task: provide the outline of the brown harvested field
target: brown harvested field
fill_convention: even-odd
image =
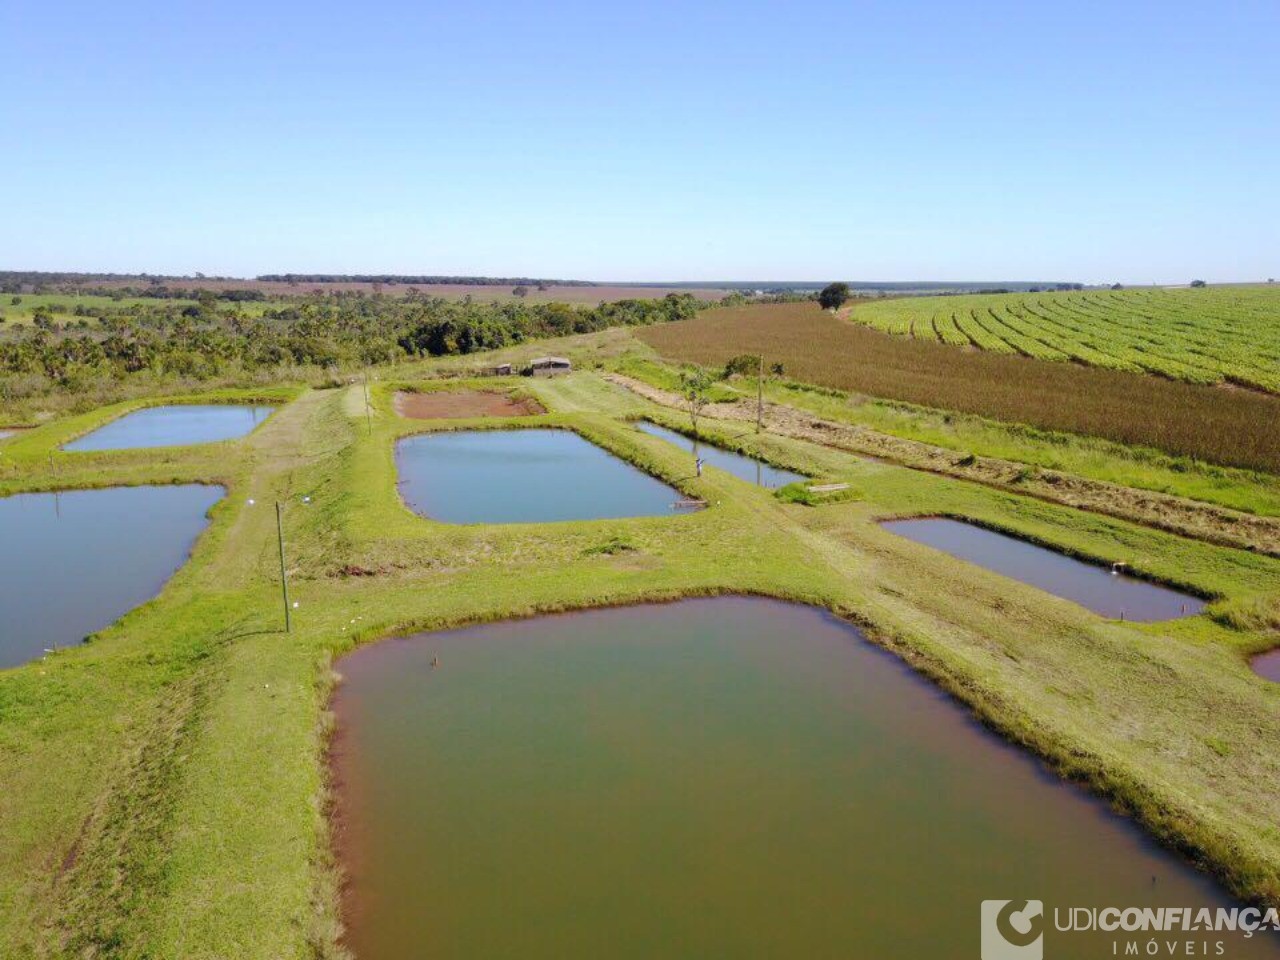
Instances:
[[[636,334],[666,358],[712,365],[740,354],[764,354],[768,362],[783,362],[787,378],[872,396],[979,415],[1040,428],[1097,436],[1129,444],[1143,445],[1212,462],[1280,473],[1280,396],[1173,381],[1144,375],[965,349],[934,342],[897,337],[839,319],[811,303],[708,309],[692,320],[637,329]]]
[[[456,299],[471,296],[474,300],[489,301],[517,300],[509,285],[451,284],[380,284],[352,282],[316,283],[227,279],[220,280],[175,278],[164,281],[166,286],[186,290],[258,290],[269,296],[293,296],[319,292],[361,291],[367,294],[379,292],[387,296],[405,296],[415,289],[420,295]],[[706,301],[718,300],[730,293],[728,289],[708,288],[685,288],[616,284],[585,286],[567,285],[561,286],[551,285],[545,292],[531,286],[525,300],[529,302],[568,302],[594,306],[601,303],[626,299],[656,299],[671,293],[687,293]],[[138,281],[100,281],[93,286],[124,288],[139,286]]]
[[[531,416],[545,412],[542,406],[533,398],[517,399],[497,391],[467,390],[416,392],[402,391],[395,394],[395,409],[400,416],[412,419],[442,419],[451,418]]]

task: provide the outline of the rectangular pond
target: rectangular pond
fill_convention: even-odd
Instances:
[[[0,669],[40,657],[44,650],[79,643],[86,635],[106,627],[130,609],[154,596],[187,558],[195,540],[206,525],[209,508],[224,494],[220,487],[201,485],[132,487],[16,495],[0,499]]]
[[[890,957],[968,960],[979,956],[979,905],[983,898],[1026,895],[1052,905],[1227,906],[1228,896],[1101,803],[1044,772],[1040,763],[986,731],[955,703],[847,624],[819,610],[761,599],[722,598],[578,613],[414,636],[364,647],[340,661],[333,750],[339,855],[349,880],[344,905],[349,944],[358,960],[515,957],[526,958]],[[1048,930],[1046,958],[1110,957],[1110,938]],[[1223,935],[1231,958],[1280,956],[1275,937]]]
[[[648,421],[636,421],[635,426],[641,431],[669,442],[685,450],[706,463],[730,473],[746,481],[769,488],[777,488],[791,483],[807,480],[804,476],[769,464],[751,456],[730,451],[701,440],[696,440],[680,432],[663,427]]]
[[[681,493],[567,429],[528,429],[524,430],[465,431],[426,434],[400,439],[395,451],[401,496],[411,509],[432,519],[458,524],[538,522],[668,515]]]
[[[127,414],[65,445],[63,449],[70,452],[98,451],[188,445],[235,439],[248,434],[267,418],[276,408],[268,406],[206,404],[202,405],[173,405],[143,408]]]
[[[1150,622],[1197,614],[1203,610],[1206,601],[1194,596],[1067,556],[1059,552],[972,524],[947,518],[926,518],[887,522],[881,525],[887,530],[1079,604],[1104,617]]]

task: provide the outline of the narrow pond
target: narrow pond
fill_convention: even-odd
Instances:
[[[248,434],[274,411],[275,407],[208,404],[204,405],[174,405],[144,408],[130,413],[106,424],[100,428],[65,445],[63,449],[70,452],[97,451],[198,444],[238,438]]]
[[[1259,675],[1274,682],[1280,683],[1280,648],[1255,656],[1251,661],[1251,667]]]
[[[929,518],[887,522],[881,525],[887,530],[1079,604],[1104,617],[1150,622],[1197,614],[1203,610],[1206,602],[1194,596],[1067,556],[1059,552],[972,524],[945,518]]]
[[[557,428],[433,433],[404,438],[397,444],[396,458],[401,496],[410,508],[426,517],[450,523],[501,523],[562,521],[670,514],[682,494],[571,431]]]
[[[118,488],[16,495],[0,499],[0,669],[38,658],[45,649],[77,644],[88,634],[108,626],[127,611],[155,595],[183,563],[207,521],[208,510],[224,494],[220,487],[199,485]]]
[[[723,598],[579,613],[413,636],[362,648],[340,661],[334,764],[339,852],[350,881],[344,903],[351,947],[359,960],[431,958],[979,957],[979,911],[983,898],[1029,897],[1053,906],[1228,905],[1222,891],[1086,794],[1047,775],[1036,761],[977,725],[953,702],[844,622],[815,609],[761,599]],[[1048,929],[1046,958],[1111,957],[1109,939]],[[1275,938],[1227,936],[1227,956],[1280,957]]]
[[[639,421],[634,424],[639,430],[673,444],[689,452],[695,457],[701,457],[705,462],[751,483],[770,488],[780,487],[795,482],[806,480],[804,476],[769,464],[759,459],[727,450],[704,441],[696,440],[680,432],[663,427],[648,421]]]

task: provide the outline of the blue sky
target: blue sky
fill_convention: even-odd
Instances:
[[[1280,3],[798,3],[581,3],[78,3],[7,0],[0,8],[0,269],[72,269],[244,275],[290,271],[453,273],[599,279],[1061,279],[1139,283],[1258,279],[1280,273]]]

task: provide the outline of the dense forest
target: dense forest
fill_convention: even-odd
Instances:
[[[261,383],[421,357],[473,353],[540,338],[590,332],[614,326],[647,324],[692,317],[701,305],[692,295],[672,294],[661,299],[616,301],[590,308],[560,303],[485,303],[421,296],[398,298],[357,294],[314,295],[277,301],[250,315],[235,301],[205,291],[194,304],[160,300],[77,308],[77,320],[60,322],[37,311],[32,324],[0,326],[0,402],[14,410],[31,407],[29,401],[55,394],[124,394],[129,383],[188,382]]]

